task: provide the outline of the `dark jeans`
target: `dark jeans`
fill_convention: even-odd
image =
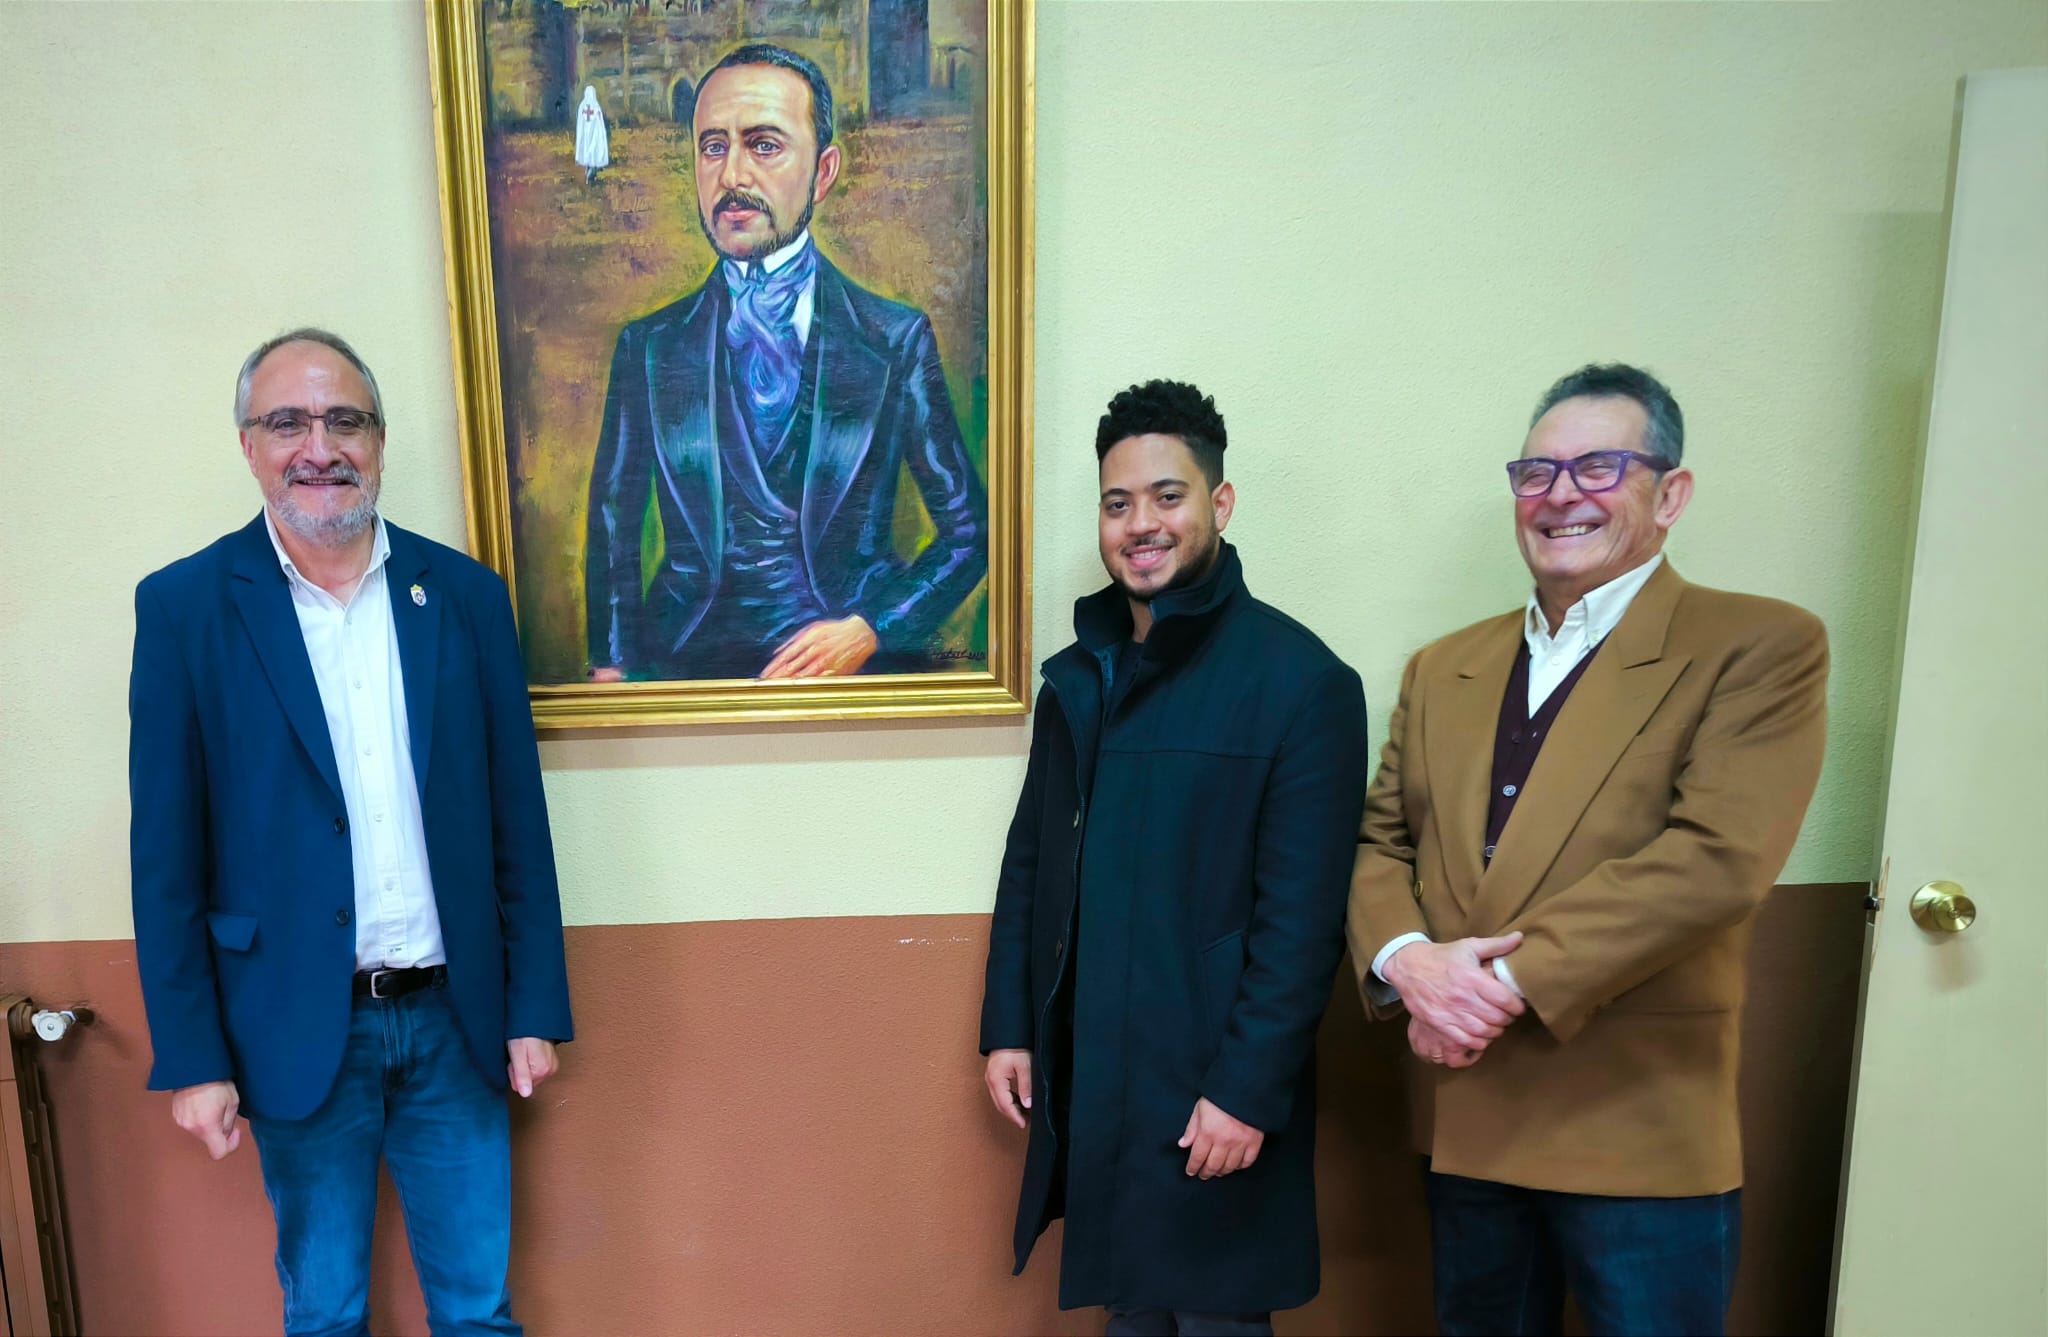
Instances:
[[[1271,1337],[1273,1328],[1269,1313],[1241,1314],[1205,1313],[1164,1309],[1110,1306],[1104,1337]]]
[[[509,1118],[505,1097],[487,1087],[468,1055],[443,991],[429,988],[390,1000],[355,999],[342,1069],[321,1108],[297,1121],[250,1120],[277,1226],[276,1268],[284,1294],[286,1334],[355,1337],[369,1334],[368,1284],[380,1157],[387,1164],[400,1196],[406,1229],[434,1337],[522,1333],[511,1317],[507,1282],[510,1230]]]
[[[1607,1197],[1535,1190],[1432,1172],[1425,1174],[1432,1222],[1434,1293],[1440,1331],[1446,1337],[1474,1334],[1558,1334],[1568,1285],[1594,1337],[1720,1337],[1733,1290],[1740,1243],[1739,1190],[1712,1196],[1675,1198]]]

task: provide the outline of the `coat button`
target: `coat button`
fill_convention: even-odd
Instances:
[[[1081,815],[1078,809],[1074,815],[1073,824],[1072,824],[1074,828],[1078,828],[1081,820]]]
[[[352,917],[351,913],[348,909],[344,908],[336,911],[335,922],[340,926],[347,926],[351,923]]]
[[[1062,955],[1064,950],[1064,940],[1062,939],[1056,942],[1055,949],[1055,954],[1057,958]]]
[[[338,816],[334,820],[334,830],[337,835],[347,834],[347,823],[345,817]]]
[[[1415,900],[1419,901],[1423,898],[1424,892],[1424,887],[1422,882],[1418,881],[1413,884],[1412,890],[1412,894]]]

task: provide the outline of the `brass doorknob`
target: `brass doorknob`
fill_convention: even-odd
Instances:
[[[1925,885],[1915,892],[1910,903],[1910,912],[1917,925],[1930,932],[1959,933],[1970,927],[1976,917],[1976,906],[1960,885],[1947,881],[1934,881]]]

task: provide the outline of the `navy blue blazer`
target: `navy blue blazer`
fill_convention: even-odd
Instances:
[[[954,415],[932,326],[922,313],[855,286],[820,254],[817,263],[812,338],[818,345],[819,367],[804,473],[800,535],[813,589],[833,618],[861,614],[875,630],[883,653],[914,656],[931,651],[931,637],[977,587],[988,567],[987,497]],[[586,557],[587,642],[591,664],[658,678],[693,677],[687,643],[709,611],[723,578],[726,525],[714,387],[728,293],[717,269],[699,290],[623,328],[616,344],[590,489]],[[936,534],[908,559],[893,542],[899,481],[913,482]],[[650,494],[661,520],[662,545],[651,581],[642,579],[642,535]]]
[[[351,847],[332,743],[287,581],[260,514],[250,525],[145,578],[137,588],[130,755],[132,893],[138,963],[154,1055],[151,1090],[235,1079],[245,1111],[282,1121],[307,1116],[324,1101],[339,1068],[349,1024],[356,938]],[[556,874],[523,665],[506,588],[494,573],[457,551],[388,524],[390,591],[431,877],[447,955],[449,997],[478,1070],[493,1088],[505,1088],[508,1038],[572,1038]]]

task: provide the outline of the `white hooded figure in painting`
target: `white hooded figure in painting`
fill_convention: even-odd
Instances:
[[[608,134],[605,118],[598,101],[594,86],[586,86],[576,116],[575,147],[575,162],[585,169],[587,184],[594,182],[596,173],[609,164]]]

